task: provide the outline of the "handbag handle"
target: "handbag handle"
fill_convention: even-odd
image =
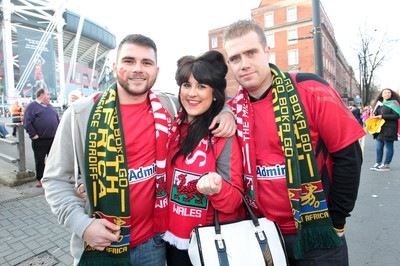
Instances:
[[[244,193],[234,186],[232,187],[236,188],[241,194],[243,203],[247,214],[252,221],[253,225],[254,225],[256,234],[259,239],[259,241],[266,241],[266,237],[265,233],[261,227],[257,217],[253,212],[245,197]],[[221,228],[220,223],[218,219],[218,212],[215,208],[214,211],[214,219],[215,231],[216,235],[221,235]]]
[[[258,220],[258,219],[251,209],[251,208],[245,197],[244,193],[235,187],[240,192],[242,197],[243,203],[245,207],[247,215],[250,217],[254,226],[255,235],[259,244],[261,250],[266,263],[266,265],[273,265],[272,255],[271,252],[266,235]],[[221,265],[229,265],[226,249],[225,241],[222,237],[221,230],[221,225],[218,219],[218,211],[214,208],[214,218],[215,240],[215,244],[219,260]]]
[[[246,212],[246,213],[250,218],[256,230],[256,232],[261,241],[266,241],[266,236],[259,223],[258,219],[254,213],[252,212],[251,208],[246,199],[245,195],[240,189],[236,187],[231,183],[229,181],[225,180],[228,184],[229,184],[234,188],[238,190],[242,197],[242,201],[243,201]],[[220,224],[218,218],[218,213],[216,209],[214,207],[214,219],[215,231],[217,235],[221,235],[221,229]],[[210,172],[206,172],[199,177],[199,179],[206,175],[212,173]]]

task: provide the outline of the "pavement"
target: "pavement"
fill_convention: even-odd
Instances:
[[[362,175],[357,203],[354,210],[348,219],[345,232],[349,251],[350,266],[359,266],[363,265],[374,266],[400,266],[400,246],[397,242],[400,238],[399,222],[400,212],[400,142],[395,142],[395,150],[390,172],[382,172],[370,171],[369,169],[375,162],[375,144],[370,134],[361,140],[364,153],[364,161],[362,169]],[[0,265],[8,266],[21,265],[72,265],[73,261],[69,249],[70,233],[63,226],[58,224],[56,216],[52,214],[44,196],[43,188],[36,188],[36,181],[31,181],[21,185],[12,187],[0,184]],[[11,174],[17,170],[16,166],[0,160],[0,175]],[[31,146],[26,145],[28,154]],[[28,161],[28,165],[32,165],[32,161]]]

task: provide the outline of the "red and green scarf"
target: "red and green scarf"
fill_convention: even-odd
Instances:
[[[130,265],[129,258],[130,233],[131,223],[128,169],[125,151],[123,130],[116,84],[113,84],[101,95],[92,108],[88,123],[85,152],[85,185],[89,202],[94,218],[105,219],[120,226],[121,232],[119,239],[103,251],[99,251],[86,244],[79,265]],[[150,90],[149,97],[155,121],[156,135],[156,160],[157,164],[155,193],[156,201],[154,212],[154,232],[165,232],[167,223],[166,216],[167,212],[165,178],[166,148],[171,119],[168,113],[162,106],[157,97]]]
[[[342,245],[341,241],[334,230],[328,209],[317,165],[306,115],[295,85],[288,73],[281,72],[275,65],[270,64],[272,75],[272,94],[275,118],[285,160],[287,188],[297,232],[297,237],[294,252],[296,258],[300,258],[307,251],[320,248],[332,248]],[[250,180],[253,186],[247,186],[246,196],[252,206],[256,206],[257,181],[255,151],[252,133],[253,110],[247,93],[241,86],[233,102],[233,109],[237,116],[238,136],[244,155],[244,165],[245,177]]]
[[[384,105],[390,108],[394,111],[399,115],[400,115],[400,107],[399,103],[395,100],[388,100],[383,102]]]
[[[209,136],[205,136],[199,143],[189,156],[182,155],[178,157],[168,172],[171,176],[168,177],[169,205],[169,220],[170,222],[168,230],[164,235],[164,239],[181,250],[187,250],[189,246],[190,234],[195,226],[201,224],[205,225],[208,211],[209,211],[209,202],[206,195],[199,192],[196,187],[197,182],[202,175],[208,172],[215,172],[217,159],[221,151],[213,149],[210,145],[211,141],[213,146],[216,142],[221,143],[226,140],[220,138],[212,137],[210,142]],[[171,129],[168,150],[169,155],[167,156],[170,164],[172,158],[178,151],[183,140],[186,137],[187,121],[182,121],[183,115],[181,107]]]

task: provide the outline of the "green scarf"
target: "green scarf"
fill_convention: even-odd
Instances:
[[[85,185],[90,206],[94,218],[105,219],[121,227],[121,233],[118,241],[114,242],[103,251],[99,251],[86,244],[79,265],[91,265],[95,266],[102,265],[130,265],[130,232],[131,224],[128,168],[126,158],[123,130],[116,84],[113,84],[101,95],[92,108],[88,121],[85,152]],[[149,90],[149,97],[155,122],[156,134],[156,175],[154,217],[153,216],[154,233],[163,232],[167,229],[167,196],[165,182],[166,147],[171,120],[170,116],[153,92]]]
[[[306,115],[298,94],[297,89],[289,74],[281,72],[276,66],[271,65],[271,71],[273,75],[272,90],[275,118],[285,158],[286,176],[289,196],[297,230],[298,231],[294,253],[296,258],[299,258],[306,252],[316,248],[334,248],[340,246],[342,243],[334,230],[327,205],[312,143]]]
[[[288,190],[288,195],[291,203],[293,216],[297,230],[297,236],[294,251],[295,258],[301,258],[304,253],[313,249],[326,248],[334,248],[340,246],[342,242],[334,230],[328,209],[317,165],[306,115],[298,94],[297,89],[289,74],[281,72],[275,65],[270,64],[272,75],[272,94],[275,117],[283,152],[285,157],[286,175]],[[252,184],[247,186],[246,194],[250,204],[254,207],[258,185],[256,181],[257,177],[254,143],[252,133],[252,123],[253,111],[248,95],[241,87],[233,101],[233,110],[237,116],[238,135],[244,154],[245,183]]]
[[[121,230],[120,239],[112,244],[103,251],[99,251],[88,245],[86,245],[80,261],[78,265],[129,265],[130,224],[131,222],[129,198],[129,183],[125,150],[123,133],[119,108],[116,84],[112,84],[98,99],[92,109],[89,117],[86,140],[85,157],[85,185],[91,210],[93,210],[93,217],[100,219],[102,218],[121,226]]]

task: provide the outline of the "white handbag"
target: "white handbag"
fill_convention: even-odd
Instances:
[[[288,265],[286,252],[282,235],[276,223],[271,221],[264,217],[258,218],[253,214],[244,196],[243,198],[244,205],[250,219],[241,220],[227,223],[219,223],[215,211],[215,225],[201,226],[196,226],[192,232],[189,245],[188,251],[191,262],[194,266],[223,266],[270,265],[281,266]]]

